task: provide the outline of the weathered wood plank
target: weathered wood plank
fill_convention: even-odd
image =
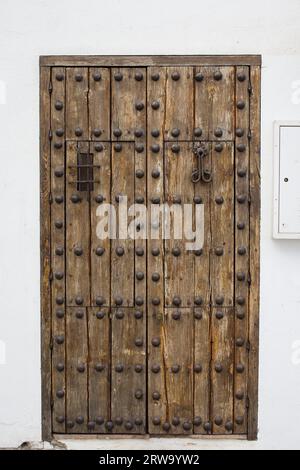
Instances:
[[[233,430],[233,376],[234,334],[234,308],[212,308],[212,349],[211,382],[211,412],[212,430],[213,434],[231,434]]]
[[[218,140],[222,140],[229,141],[234,139],[234,94],[235,88],[234,71],[234,67],[219,67],[214,66],[210,67],[201,67],[195,69],[195,125],[196,133],[201,134],[201,139],[208,139],[213,141]]]
[[[247,432],[247,387],[248,365],[248,352],[247,348],[248,336],[248,305],[249,271],[249,156],[248,136],[249,126],[249,94],[248,90],[249,82],[249,67],[236,67],[236,103],[244,103],[243,109],[236,108],[236,123],[235,166],[236,170],[235,183],[235,219],[236,223],[235,230],[235,244],[236,248],[235,263],[235,300],[236,308],[235,331],[235,362],[234,385],[234,433],[241,434]],[[245,370],[241,373],[236,372],[236,367],[241,366],[242,364]]]
[[[148,160],[147,170],[148,206],[153,205],[152,207],[156,208],[164,202],[164,142],[163,137],[164,127],[165,105],[164,95],[166,76],[166,68],[150,67],[147,73],[148,112],[147,116]],[[158,213],[155,219],[154,214],[151,218],[151,225],[148,223],[148,250],[147,254],[148,272],[148,280],[147,284],[148,294],[148,306],[153,305],[151,300],[155,299],[160,305],[164,305],[164,244],[162,238],[162,216]],[[159,102],[158,108],[151,105],[155,102]],[[160,176],[155,178],[152,176],[159,173]],[[149,322],[150,332],[152,327]]]
[[[209,131],[211,124],[212,93],[210,91],[210,84],[212,72],[212,67],[206,67],[200,66],[194,68],[194,139],[197,140],[209,141]]]
[[[165,198],[166,203],[172,206],[172,210],[170,213],[170,239],[165,239],[165,306],[175,305],[185,307],[193,306],[194,298],[194,262],[195,256],[194,251],[190,251],[186,249],[186,241],[184,238],[184,227],[182,222],[183,204],[193,204],[194,187],[191,181],[192,171],[194,167],[193,158],[193,143],[181,142],[179,144],[165,143],[165,168],[164,172]],[[176,233],[181,224],[182,232]]]
[[[110,420],[110,377],[111,373],[110,368],[110,313],[108,308],[95,308],[87,308],[88,318],[88,345],[89,351],[88,374],[88,390],[89,424],[88,431],[92,433],[106,433],[105,423]]]
[[[212,194],[211,183],[207,183],[200,181],[194,185],[194,207],[196,211],[198,205],[202,204],[202,209],[204,212],[204,243],[201,251],[195,250],[194,257],[194,268],[195,272],[194,276],[195,290],[195,296],[194,301],[195,305],[209,305],[211,300],[211,291],[210,276],[208,275],[210,267],[211,249],[212,239],[211,216]],[[207,155],[203,158],[204,167],[204,171],[211,171],[212,166],[212,151],[210,143],[205,143],[205,147],[207,151]],[[197,169],[198,163],[195,155],[193,168]]]
[[[112,305],[134,306],[134,240],[128,239],[126,231],[124,238],[111,240],[111,301]],[[121,203],[115,204],[120,196],[127,197],[127,204],[129,208],[134,200],[134,143],[115,143],[112,148],[112,172],[113,178],[112,180],[111,199],[117,207],[119,215]],[[117,228],[119,233],[119,223],[117,223]],[[122,216],[123,224],[125,221],[124,216]],[[124,227],[127,228],[126,222]]]
[[[91,231],[91,302],[94,306],[100,303],[106,305],[110,305],[110,252],[111,242],[110,238],[100,238],[103,230],[97,230],[98,222],[102,226],[101,222],[108,213],[104,210],[106,204],[110,204],[111,178],[111,143],[98,142],[96,143],[90,143],[90,153],[93,154],[93,161],[95,166],[93,170],[94,181],[93,191],[91,192],[90,205]],[[108,228],[107,223],[104,228],[107,232]]]
[[[233,146],[230,142],[213,145],[212,156],[212,194],[211,217],[212,246],[210,275],[211,277],[212,301],[214,305],[233,306],[234,270],[234,155]]]
[[[87,432],[88,414],[88,349],[87,326],[87,315],[86,308],[80,307],[67,307],[66,312],[66,353],[68,359],[66,365],[66,432],[82,433]]]
[[[76,167],[79,154],[88,154],[89,150],[89,146],[88,142],[67,142],[67,158],[66,162],[67,170],[66,194],[66,283],[67,305],[71,306],[80,305],[90,306],[90,214],[89,191],[78,191],[78,184],[75,182],[78,178],[78,172]]]
[[[210,417],[210,409],[211,385],[210,380],[211,376],[211,372],[210,368],[211,364],[211,319],[210,310],[209,306],[204,308],[195,308],[194,311],[194,434],[207,434],[208,430],[208,424],[211,428]]]
[[[146,68],[111,68],[111,118],[112,140],[131,141],[135,140],[135,132],[141,129],[145,131],[146,127]]]
[[[88,111],[88,68],[66,68],[66,101],[65,105],[66,109],[66,136],[67,140],[88,140],[89,136]]]
[[[146,134],[146,128],[141,132],[139,131],[136,137],[135,150],[135,176],[134,199],[135,207],[133,214],[135,218],[134,231],[134,240],[135,257],[134,261],[135,269],[135,284],[134,288],[135,292],[135,297],[141,299],[146,305],[147,291],[147,222],[144,208],[147,203],[147,157]],[[145,83],[147,79],[146,73],[144,76]]]
[[[51,246],[52,290],[52,300],[53,306],[52,319],[53,343],[52,358],[53,364],[52,385],[53,407],[53,430],[56,432],[64,432],[65,428],[65,421],[61,422],[61,417],[65,415],[65,374],[57,371],[56,364],[65,364],[65,348],[55,340],[60,337],[65,337],[65,233],[64,229],[65,211],[65,206],[61,199],[64,198],[65,190],[65,150],[64,143],[65,121],[65,114],[64,109],[57,110],[55,104],[59,101],[65,104],[65,69],[60,67],[52,69],[52,74],[51,81],[52,85],[51,106],[51,130],[52,134],[51,145],[51,191],[52,195],[51,214]],[[61,76],[64,76],[63,80],[59,79]]]
[[[157,418],[166,417],[167,404],[166,389],[164,379],[164,364],[161,347],[153,347],[151,343],[153,338],[160,338],[163,319],[164,293],[164,244],[162,238],[162,215],[157,214],[156,219],[151,217],[151,222],[148,226],[147,275],[148,305],[148,392],[148,432],[153,433],[159,433],[163,432],[162,428],[154,423]],[[152,203],[155,208],[164,202],[164,135],[165,101],[164,97],[166,77],[166,67],[149,67],[147,73],[147,100],[148,104],[147,113],[148,161],[147,169],[148,201],[148,208]],[[159,179],[152,177],[153,171],[158,171],[160,175]],[[159,106],[151,105],[158,102]],[[151,371],[153,366],[156,372]],[[156,370],[158,364],[160,368]]]
[[[210,83],[210,90],[208,91],[212,93],[211,125],[209,132],[210,140],[234,140],[234,111],[235,71],[234,67],[215,67],[212,72]],[[221,79],[217,80],[217,79],[220,75]]]
[[[168,67],[166,75],[165,102],[165,125],[164,134],[165,140],[190,140],[193,135],[194,100],[193,68],[191,67]]]
[[[250,211],[250,253],[249,251],[251,283],[249,297],[249,339],[250,343],[249,362],[248,396],[249,400],[248,419],[248,439],[253,440],[257,439],[258,422],[258,358],[259,336],[259,301],[260,267],[260,98],[261,72],[259,67],[251,67],[250,74],[252,88],[252,92],[250,108],[250,125],[252,132],[252,139],[250,145],[250,196],[251,200]]]
[[[145,415],[146,391],[146,315],[137,315],[135,309],[121,308],[112,310],[112,363],[111,414],[114,425],[113,433],[136,433],[143,434],[146,430],[146,413]]]
[[[55,55],[53,56],[40,56],[40,66],[62,66],[66,65],[71,66],[112,66],[116,67],[135,66],[165,66],[180,65],[184,66],[199,65],[261,65],[261,55],[159,55],[153,56],[133,55],[129,56],[121,55],[106,55],[102,56],[92,55]]]
[[[169,309],[159,312],[152,309],[151,334],[148,329],[148,344],[149,370],[148,377],[149,389],[148,393],[149,413],[149,434],[192,434],[193,408],[193,318],[191,309]]]
[[[110,138],[110,68],[89,68],[89,91],[88,95],[89,129],[89,133],[90,139],[95,140],[108,141]]]
[[[52,383],[51,374],[51,351],[50,346],[52,329],[51,326],[51,296],[49,279],[50,273],[51,258],[50,249],[50,238],[51,226],[49,204],[49,196],[51,187],[50,178],[50,157],[51,153],[49,136],[50,110],[50,95],[48,89],[51,77],[51,72],[50,68],[46,67],[40,69],[40,221],[41,219],[40,234],[41,268],[41,282],[40,286],[41,296],[41,353],[42,375],[42,440],[52,440],[51,411]]]

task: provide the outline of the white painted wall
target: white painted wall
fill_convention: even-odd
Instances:
[[[38,56],[44,54],[226,54],[263,53],[262,112],[262,230],[261,327],[259,439],[258,443],[242,443],[243,448],[300,448],[299,420],[300,414],[300,241],[272,240],[272,124],[274,120],[300,118],[299,92],[292,100],[293,84],[300,79],[300,0],[251,0],[211,0],[207,2],[196,0],[108,0],[26,0],[0,0],[0,156],[1,160],[0,195],[1,230],[0,235],[0,342],[0,411],[0,446],[17,446],[23,441],[40,440],[40,387],[39,234],[39,185]],[[223,443],[223,447],[231,447],[231,443]]]

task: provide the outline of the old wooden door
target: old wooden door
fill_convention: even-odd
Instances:
[[[258,253],[259,241],[259,61],[258,57],[88,58],[55,58],[42,58],[41,69],[42,252],[44,425],[45,433],[182,434],[246,435],[255,439],[257,420]],[[184,238],[164,239],[156,221],[147,220],[146,237],[120,238],[113,236],[101,240],[98,233],[100,208],[110,203],[118,213],[124,195],[129,206],[136,204],[149,207],[166,203],[173,207],[189,207],[194,218],[197,205],[203,207],[204,243],[200,249],[188,250]],[[170,217],[171,234],[177,226],[173,213]],[[146,227],[135,224],[135,234]],[[158,236],[150,236],[150,230],[158,230]]]

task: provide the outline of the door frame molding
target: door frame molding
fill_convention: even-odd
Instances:
[[[42,422],[42,440],[52,441],[53,437],[51,411],[51,329],[50,254],[50,179],[50,157],[51,153],[49,135],[50,109],[50,96],[49,89],[51,66],[106,66],[110,67],[133,66],[171,66],[175,65],[204,66],[212,65],[217,66],[250,66],[251,89],[250,114],[250,128],[253,134],[249,143],[250,161],[250,239],[249,244],[250,274],[251,282],[249,292],[249,340],[250,344],[248,368],[249,372],[248,385],[248,440],[256,440],[258,429],[258,364],[259,342],[259,308],[260,266],[260,152],[261,78],[261,55],[164,55],[149,56],[135,55],[131,56],[107,55],[97,56],[93,55],[81,56],[74,56],[55,55],[51,56],[40,56],[40,209],[40,288],[41,334]],[[233,439],[242,436],[229,435]],[[206,437],[199,435],[199,439]],[[217,439],[225,436],[216,436]]]

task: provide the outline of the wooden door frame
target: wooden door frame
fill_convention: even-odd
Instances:
[[[40,282],[41,296],[41,361],[42,383],[42,439],[50,441],[53,437],[51,414],[51,328],[50,255],[50,211],[49,207],[50,183],[50,145],[48,124],[50,120],[50,96],[49,89],[51,66],[94,66],[101,67],[146,66],[227,66],[250,66],[251,99],[250,104],[250,128],[252,132],[252,137],[249,143],[250,165],[250,233],[249,252],[251,282],[249,292],[249,336],[250,348],[249,352],[248,405],[248,440],[257,440],[258,424],[258,363],[259,341],[259,304],[260,250],[260,134],[261,94],[261,55],[191,55],[127,56],[40,56],[40,242],[41,264]],[[229,436],[234,439],[235,435]]]

